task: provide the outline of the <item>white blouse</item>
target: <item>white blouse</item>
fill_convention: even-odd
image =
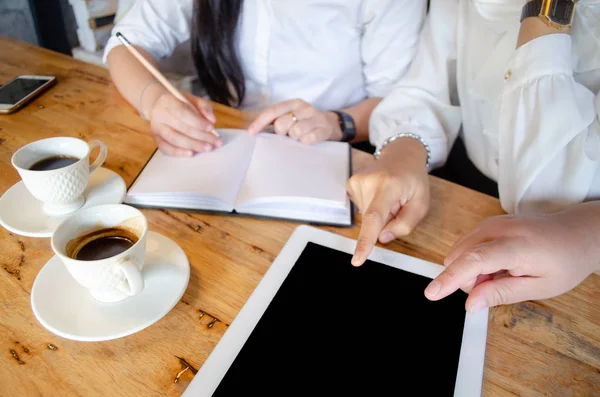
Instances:
[[[389,93],[394,83],[406,72],[415,53],[426,10],[426,0],[249,0],[243,2],[238,31],[238,52],[246,82],[246,95],[241,107],[245,110],[255,111],[285,100],[300,98],[322,110],[338,109],[354,105],[368,97],[383,97]],[[169,56],[178,45],[190,39],[194,0],[138,0],[117,24],[104,52],[104,62],[108,53],[120,43],[113,34],[119,30],[131,43],[144,49],[157,59]]]
[[[600,198],[600,124],[598,118],[600,103],[600,0],[580,0],[577,5],[572,35],[556,34],[540,37],[516,49],[523,0],[432,0],[430,13],[425,24],[422,40],[411,68],[395,90],[374,111],[370,125],[370,140],[377,147],[388,137],[401,132],[411,132],[421,135],[432,148],[432,167],[442,166],[459,132],[465,143],[469,157],[480,171],[498,183],[502,205],[506,212],[553,211],[572,203]]]

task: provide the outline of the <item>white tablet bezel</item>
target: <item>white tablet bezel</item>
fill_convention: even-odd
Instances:
[[[351,254],[354,252],[356,241],[339,235],[309,226],[302,225],[296,228],[290,238],[253,292],[183,394],[183,397],[192,397],[211,396],[235,359],[290,271],[309,242]],[[466,314],[454,395],[464,397],[481,397],[489,310],[485,309],[474,313],[467,312]],[[443,270],[443,266],[435,264],[378,247],[375,247],[368,259],[433,279]]]

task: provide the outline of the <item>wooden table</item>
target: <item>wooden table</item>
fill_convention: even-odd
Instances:
[[[290,222],[187,213],[182,211],[144,210],[152,229],[177,241],[187,254],[191,265],[191,279],[185,295],[172,311],[152,326],[133,335],[108,342],[86,343],[63,339],[45,330],[34,317],[30,304],[30,292],[37,273],[53,255],[47,239],[26,238],[0,230],[0,396],[134,396],[181,395],[196,371],[205,361],[297,225]],[[75,136],[86,140],[101,139],[110,149],[104,166],[119,173],[129,186],[155,148],[149,133],[149,127],[116,91],[105,69],[22,43],[0,37],[0,81],[5,82],[19,74],[47,74],[59,76],[57,85],[18,113],[0,117],[0,194],[20,180],[10,161],[12,153],[26,143],[49,136]],[[556,299],[524,303],[491,309],[484,379],[484,395],[600,395],[600,276],[593,275],[575,290]],[[431,176],[432,204],[430,214],[411,235],[389,244],[387,248],[440,264],[455,241],[484,218],[502,213],[499,202],[495,199]],[[218,127],[244,127],[249,121],[238,111],[217,105]],[[355,239],[358,235],[360,220],[359,215],[356,228],[324,228]],[[356,170],[372,161],[369,155],[358,151],[354,156]],[[312,313],[304,313],[308,322]]]

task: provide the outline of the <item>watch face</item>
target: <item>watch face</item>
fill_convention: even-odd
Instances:
[[[354,121],[352,117],[348,114],[340,111],[336,111],[340,120],[340,127],[342,131],[343,135],[342,141],[348,142],[354,139],[356,135],[356,126]]]
[[[550,11],[548,17],[550,21],[556,23],[560,25],[567,25],[571,24],[574,11],[575,3],[571,0],[551,0]]]
[[[345,117],[342,121],[343,125],[345,130],[353,129],[355,128],[355,124],[354,124],[353,120],[346,118]]]

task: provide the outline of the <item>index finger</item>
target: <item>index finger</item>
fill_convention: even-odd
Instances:
[[[377,193],[373,200],[365,212],[362,217],[362,223],[354,255],[351,261],[353,266],[361,266],[366,260],[371,252],[377,241],[380,233],[389,220],[392,207],[395,202],[393,192],[384,190]]]
[[[212,129],[212,124],[201,115],[198,110],[189,105],[180,102],[177,106],[171,110],[170,118],[163,123],[194,140],[208,143],[216,147],[219,147],[223,144],[221,140],[210,132]]]
[[[511,220],[503,216],[495,217],[489,218],[479,224],[474,228],[459,238],[457,242],[453,246],[444,261],[444,265],[449,265],[450,264],[459,257],[469,248],[484,242],[499,238],[506,234],[507,232],[506,222]]]
[[[459,257],[442,271],[428,286],[425,290],[425,294],[428,299],[435,301],[439,300],[466,286],[473,285],[473,281],[479,276],[492,274],[502,270],[513,270],[517,265],[516,256],[511,248],[510,240],[501,239],[488,242],[477,245],[468,249]]]
[[[268,125],[274,122],[278,118],[299,108],[303,103],[301,100],[295,99],[282,102],[272,106],[264,110],[251,124],[248,129],[249,134],[252,135],[256,134],[262,130]]]
[[[199,110],[192,106],[187,104],[181,103],[181,107],[174,111],[175,121],[185,124],[193,128],[203,132],[209,132],[213,128],[213,124],[202,115]]]
[[[216,118],[214,112],[212,108],[212,104],[207,100],[203,98],[198,97],[189,93],[184,93],[185,96],[191,103],[202,115],[205,118],[214,125],[216,122]]]

